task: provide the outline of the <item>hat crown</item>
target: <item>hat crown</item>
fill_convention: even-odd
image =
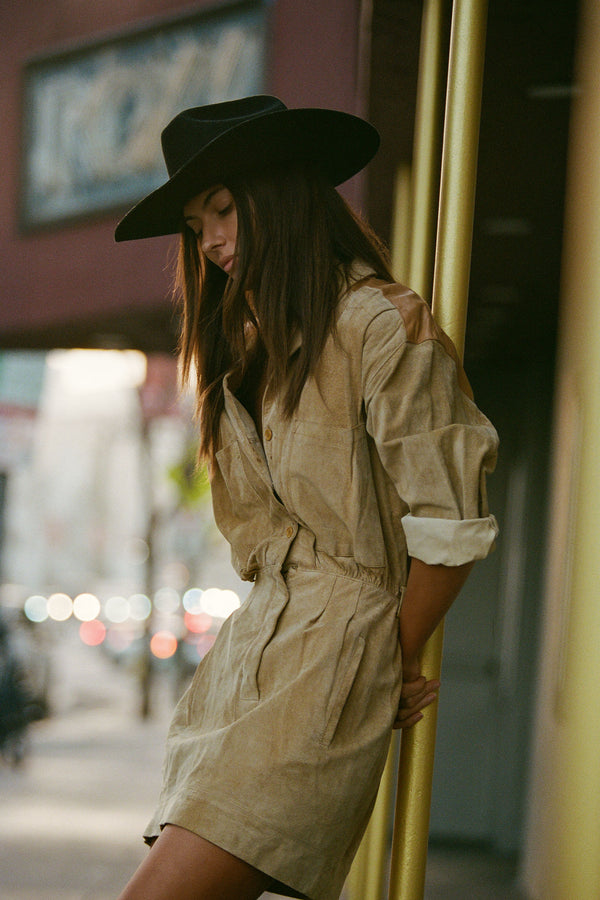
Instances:
[[[375,128],[363,119],[341,111],[318,108],[290,109],[277,98],[265,94],[184,110],[167,125],[162,134],[162,148],[169,175],[169,180],[140,201],[120,221],[115,232],[116,241],[178,233],[182,226],[182,213],[185,202],[205,188],[259,171],[270,171],[299,162],[318,169],[333,187],[342,183],[362,169],[374,155],[379,145],[379,135]]]
[[[214,140],[226,132],[251,119],[288,109],[278,98],[261,95],[184,110],[178,114],[164,129],[161,136],[162,149],[169,176],[171,177]]]

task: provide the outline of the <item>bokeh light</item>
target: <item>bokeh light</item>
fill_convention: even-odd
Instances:
[[[104,609],[104,615],[112,624],[120,624],[125,622],[130,616],[130,607],[129,602],[125,597],[119,596],[112,596],[105,602]]]
[[[37,623],[45,621],[48,617],[48,601],[44,596],[38,595],[32,595],[25,600],[24,609],[25,616],[31,621]]]
[[[186,611],[184,615],[184,622],[188,631],[195,634],[201,634],[209,631],[213,623],[213,620],[211,616],[204,612],[196,613],[196,614]]]
[[[185,643],[188,648],[188,653],[191,651],[194,661],[200,661],[212,647],[216,639],[216,634],[206,633],[205,634],[197,635],[191,634],[185,639]]]
[[[203,593],[201,604],[203,611],[216,618],[226,619],[235,609],[240,607],[240,601],[238,596],[233,590],[222,590],[218,588],[210,588]]]
[[[89,646],[97,646],[103,643],[106,635],[106,629],[103,623],[97,619],[82,622],[79,629],[79,636],[83,643]]]
[[[128,629],[124,629],[117,627],[112,627],[107,629],[106,638],[106,643],[115,653],[121,653],[129,649],[134,641],[135,637],[134,633]]]
[[[169,631],[157,631],[152,637],[150,643],[150,648],[153,655],[160,659],[167,659],[173,656],[177,649],[178,643],[177,639],[173,633]]]
[[[192,614],[196,614],[202,612],[202,601],[203,591],[198,588],[191,588],[185,592],[182,602],[185,610]]]
[[[100,612],[100,602],[96,596],[90,593],[83,593],[74,598],[73,605],[73,612],[76,618],[83,622],[89,622],[97,618]]]
[[[141,622],[144,621],[150,617],[152,609],[152,605],[148,596],[144,594],[138,593],[129,597],[129,601],[130,617],[135,621]]]
[[[148,544],[143,538],[132,538],[129,544],[129,548],[132,560],[137,565],[143,565],[148,560],[150,551]]]
[[[201,635],[196,645],[198,654],[201,658],[210,650],[214,643],[216,639],[216,635],[212,634],[205,634]]]
[[[73,612],[73,601],[67,594],[58,592],[49,596],[47,604],[48,616],[55,621],[65,621],[69,619]]]

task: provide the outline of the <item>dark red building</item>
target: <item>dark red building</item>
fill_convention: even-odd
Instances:
[[[152,106],[152,121],[144,136],[154,151],[160,130],[178,108],[178,95],[192,105],[220,98],[218,83],[204,88],[202,66],[207,66],[220,48],[233,55],[224,94],[274,93],[291,106],[330,106],[357,113],[368,114],[369,26],[357,0],[253,2],[197,2],[192,4],[166,0],[75,5],[66,0],[50,4],[37,0],[4,5],[0,14],[4,41],[0,66],[4,119],[0,137],[3,165],[0,175],[0,287],[2,294],[0,347],[133,346],[147,351],[172,349],[174,332],[165,262],[173,242],[170,238],[115,246],[112,235],[117,216],[146,191],[128,188],[112,191],[112,202],[94,195],[110,186],[111,173],[96,166],[80,174],[95,151],[97,161],[106,148],[100,145],[108,129],[121,126],[125,92],[115,76],[110,97],[106,69],[112,62],[128,70],[129,93],[138,92],[136,102]],[[165,66],[165,85],[144,83],[144,54],[171,54],[171,67]],[[177,58],[176,38],[186,51],[193,40],[200,41],[208,31],[207,45],[201,49],[195,74]],[[253,60],[245,68],[240,65],[240,29],[251,28]],[[345,187],[346,194],[360,205],[366,198],[364,179]],[[114,145],[105,162],[117,171],[123,165]],[[105,117],[111,100],[117,122],[93,121],[94,112]],[[70,147],[64,131],[79,128]],[[168,35],[161,50],[153,47],[161,33]],[[417,49],[414,40],[409,65],[414,70]],[[419,4],[405,4],[414,20]],[[84,122],[79,108],[86,103]]]

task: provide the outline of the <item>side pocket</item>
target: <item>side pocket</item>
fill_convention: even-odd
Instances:
[[[320,743],[325,746],[329,746],[333,740],[345,706],[349,698],[365,648],[365,639],[360,633],[348,649],[347,653],[343,654],[339,664],[338,676],[335,682],[327,712],[326,725]]]

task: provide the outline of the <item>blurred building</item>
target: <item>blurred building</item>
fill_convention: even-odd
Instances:
[[[114,245],[111,233],[120,214],[163,177],[156,151],[160,129],[179,108],[258,92],[275,93],[291,106],[330,106],[367,116],[382,132],[382,150],[366,172],[342,188],[386,240],[391,240],[397,172],[411,165],[422,5],[418,0],[267,0],[182,3],[177,0],[123,0],[92,4],[27,0],[0,6],[3,52],[0,58],[0,87],[4,120],[0,135],[0,349],[43,350],[74,347],[136,349],[148,354],[172,354],[178,328],[168,296],[171,238]],[[548,545],[549,517],[565,513],[549,503],[552,461],[555,472],[578,451],[578,443],[553,443],[565,456],[552,456],[561,272],[569,122],[581,86],[574,76],[579,8],[572,0],[497,0],[489,9],[466,361],[477,400],[499,428],[502,446],[498,471],[490,481],[490,500],[503,532],[495,553],[477,569],[447,622],[431,831],[435,838],[479,842],[501,852],[525,854],[524,882],[533,900],[568,900],[547,888],[542,870],[551,838],[531,839],[552,809],[531,763],[533,753],[553,788],[556,770],[539,745],[554,734],[547,709],[553,689],[543,678],[554,652],[542,634],[542,620],[562,615],[570,587],[563,580],[554,608],[546,604],[556,544]],[[567,895],[584,900],[593,893]]]

